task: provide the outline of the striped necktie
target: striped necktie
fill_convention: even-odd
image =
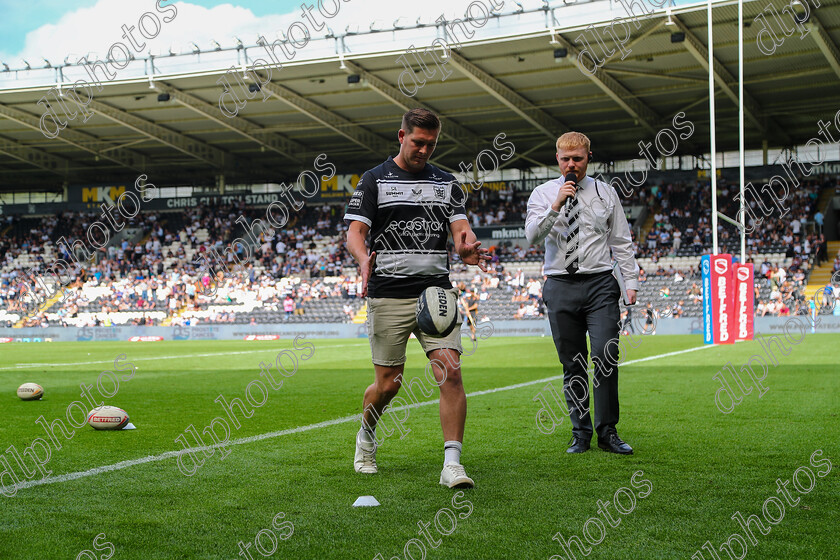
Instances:
[[[567,239],[567,249],[564,262],[564,268],[570,274],[577,273],[579,268],[579,257],[578,253],[579,245],[579,225],[578,221],[579,209],[579,205],[576,195],[570,202],[567,212],[567,219],[569,227]]]

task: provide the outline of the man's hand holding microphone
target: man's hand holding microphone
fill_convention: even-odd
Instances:
[[[566,174],[564,183],[561,187],[554,202],[551,206],[554,211],[559,212],[565,207],[567,209],[572,200],[576,194],[577,188],[577,177],[575,173],[570,171]]]

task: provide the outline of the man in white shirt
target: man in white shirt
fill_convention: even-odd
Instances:
[[[624,279],[629,303],[635,303],[639,269],[634,257],[630,232],[618,195],[611,186],[585,175],[591,156],[589,139],[581,133],[569,132],[557,139],[557,160],[564,179],[554,179],[537,187],[530,196],[525,229],[528,241],[535,246],[544,242],[546,283],[543,287],[543,295],[554,341],[564,373],[564,392],[570,415],[573,437],[567,453],[582,453],[589,449],[593,428],[589,412],[587,331],[590,338],[594,368],[594,426],[600,448],[614,453],[632,454],[633,449],[619,438],[615,427],[619,419],[618,382],[619,284],[611,272],[613,255]]]

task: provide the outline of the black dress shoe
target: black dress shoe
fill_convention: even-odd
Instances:
[[[599,448],[609,452],[621,454],[633,454],[633,448],[620,439],[616,432],[610,432],[603,438],[599,436],[598,441],[598,446]]]
[[[568,453],[582,453],[590,449],[590,440],[577,437],[573,437],[569,446],[566,451]]]

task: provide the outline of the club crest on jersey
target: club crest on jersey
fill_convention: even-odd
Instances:
[[[442,185],[434,185],[434,194],[436,198],[444,199],[445,197],[445,187]]]

